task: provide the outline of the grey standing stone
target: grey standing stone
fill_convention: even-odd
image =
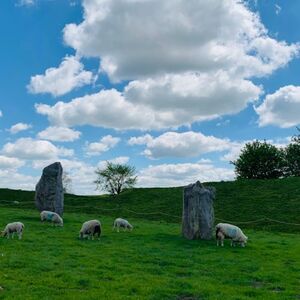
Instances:
[[[198,180],[195,184],[191,184],[184,188],[183,203],[183,212],[182,229],[182,233],[184,237],[191,240],[196,239],[203,239],[207,240],[212,238],[212,235],[214,223],[214,216],[213,201],[215,197],[216,190],[212,187],[205,188]]]
[[[55,212],[62,216],[63,214],[64,199],[63,186],[62,179],[63,169],[60,162],[56,162],[44,168],[42,175],[39,181],[36,186],[35,198],[35,202],[36,206],[39,211],[47,210]]]

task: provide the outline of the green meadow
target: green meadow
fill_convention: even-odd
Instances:
[[[180,232],[180,221],[182,198],[182,188],[171,189],[136,189],[126,192],[116,199],[106,196],[89,197],[66,195],[65,204],[64,227],[54,227],[49,224],[40,224],[39,213],[34,209],[32,192],[0,190],[0,227],[3,228],[8,222],[20,221],[26,224],[23,239],[8,240],[4,238],[0,238],[0,299],[179,299],[185,300],[202,299],[300,299],[300,226],[264,221],[239,225],[250,238],[246,248],[230,248],[230,241],[225,241],[225,247],[216,247],[215,241],[189,241],[182,238]],[[274,181],[256,181],[209,183],[217,188],[218,192],[215,207],[216,218],[244,222],[266,217],[279,221],[290,223],[300,223],[300,180],[294,178]],[[103,227],[103,233],[100,240],[79,240],[78,235],[82,222],[95,218],[100,219]],[[135,226],[132,232],[112,232],[112,225],[114,218],[119,216],[127,218]]]

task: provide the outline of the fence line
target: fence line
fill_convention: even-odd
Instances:
[[[282,224],[296,226],[300,226],[300,224],[296,223],[281,221],[283,220],[278,220],[267,217],[265,217],[265,216],[261,218],[256,220],[244,221],[237,221],[227,220],[219,218],[214,218],[217,220],[228,223],[235,224],[248,224],[257,223],[261,222],[266,221]],[[96,207],[92,208],[95,210],[108,211],[115,211],[120,210],[127,211],[134,214],[139,215],[162,215],[179,219],[183,218],[180,216],[157,211],[158,212],[138,212],[125,208],[119,206],[115,208],[106,208]],[[13,201],[5,200],[0,200],[0,204],[1,206],[2,202],[14,204],[15,208],[16,207],[20,204],[28,204],[24,202],[14,203]],[[80,209],[83,208],[85,209],[90,207],[84,206],[68,206],[68,205],[64,207]]]

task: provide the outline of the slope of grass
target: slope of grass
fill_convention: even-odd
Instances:
[[[216,187],[217,191],[217,197],[215,201],[215,210],[216,222],[223,220],[227,220],[237,224],[241,222],[260,219],[264,217],[292,223],[300,223],[300,178],[289,178],[277,180],[250,180],[230,182],[217,182],[204,184]],[[114,217],[124,216],[128,218],[137,217],[149,220],[161,220],[176,223],[181,222],[182,206],[182,188],[140,188],[127,191],[116,198],[112,198],[108,196],[85,196],[65,195],[65,212],[74,212],[97,213]],[[30,208],[34,209],[34,192],[28,192],[0,189],[0,207],[9,207]],[[262,222],[245,224],[240,224],[242,228],[263,229],[275,231],[292,232],[299,233],[300,227],[291,225],[266,221]],[[15,200],[19,201],[19,204],[13,204]]]
[[[88,215],[81,213],[66,213],[64,217],[65,224],[63,228],[53,227],[49,224],[40,224],[37,211],[1,207],[0,212],[0,226],[2,227],[8,222],[18,220],[23,221],[26,225],[23,240],[14,240],[0,239],[0,299],[147,299],[151,300],[164,299],[253,299],[298,299],[300,295],[299,285],[300,275],[300,240],[298,235],[282,233],[269,233],[261,231],[245,230],[250,239],[247,248],[231,248],[228,241],[224,248],[216,246],[214,241],[188,241],[181,238],[179,224],[137,219],[131,220],[135,227],[132,233],[123,232],[117,233],[111,231],[112,217],[102,216],[95,212]],[[81,223],[89,218],[100,218],[103,225],[103,235],[100,241],[82,241],[77,238]]]

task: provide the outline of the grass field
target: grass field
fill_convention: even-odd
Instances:
[[[215,246],[215,241],[187,241],[180,236],[180,218],[182,202],[182,188],[172,188],[170,189],[137,189],[126,192],[117,199],[112,199],[107,196],[87,197],[66,195],[65,201],[64,228],[53,227],[49,224],[41,224],[33,203],[34,193],[2,189],[0,193],[0,228],[12,221],[22,221],[26,226],[23,240],[0,238],[0,299],[165,299],[184,300],[207,299],[300,299],[300,227],[271,222],[262,222],[240,225],[249,237],[247,248],[231,248],[228,240],[224,248]],[[229,182],[214,183],[208,184],[217,187],[217,198],[215,202],[216,218],[243,221],[258,219],[263,216],[288,222],[300,223],[300,178],[291,178],[286,180]],[[94,218],[100,219],[103,226],[103,234],[100,241],[79,240],[78,235],[82,222]],[[111,226],[114,218],[120,216],[128,218],[135,227],[132,232],[112,232]]]
[[[103,235],[100,241],[78,240],[77,236],[82,222],[91,218],[99,218],[98,214],[90,215],[71,213],[65,213],[65,224],[63,228],[53,227],[49,224],[40,224],[37,211],[4,208],[0,212],[1,227],[11,220],[22,220],[26,226],[23,240],[14,240],[0,239],[0,285],[3,289],[0,293],[0,299],[250,299],[300,299],[300,237],[294,234],[258,232],[250,230],[246,231],[250,238],[247,248],[230,248],[228,240],[224,248],[214,246],[216,241],[186,241],[180,235],[180,225],[162,222],[137,219],[131,220],[135,227],[131,233],[122,232],[118,233],[111,231],[112,218],[101,216],[103,227]]]

